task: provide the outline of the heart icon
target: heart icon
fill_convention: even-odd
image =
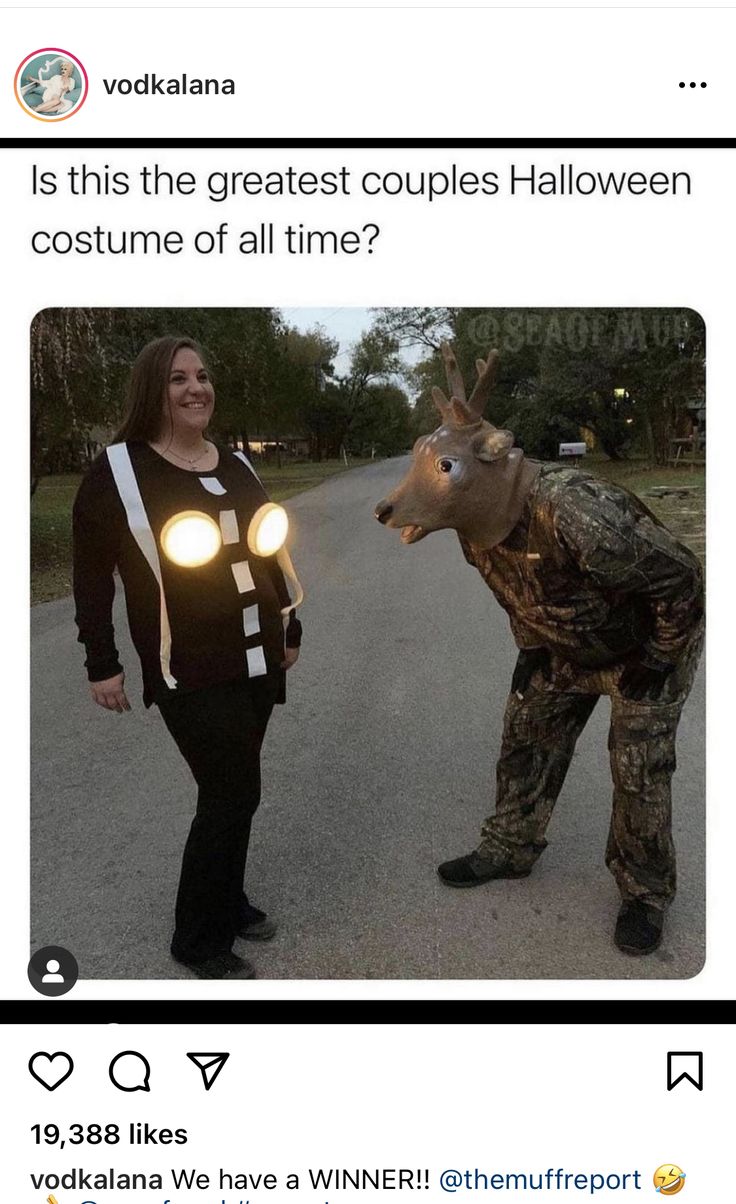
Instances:
[[[58,1052],[51,1054],[44,1052],[38,1052],[31,1057],[29,1064],[29,1070],[32,1076],[48,1090],[53,1091],[71,1076],[74,1067],[73,1059],[66,1052]]]

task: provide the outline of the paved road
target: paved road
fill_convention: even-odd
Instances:
[[[308,597],[303,609],[305,641],[300,662],[289,676],[289,703],[276,710],[265,745],[265,798],[255,824],[247,882],[252,899],[282,920],[282,931],[272,944],[245,948],[265,978],[675,978],[696,975],[704,961],[704,685],[701,672],[681,723],[675,807],[681,890],[671,910],[664,947],[649,959],[629,959],[610,942],[618,896],[603,863],[610,794],[606,744],[608,703],[602,699],[582,738],[551,827],[550,846],[530,878],[463,891],[445,889],[435,875],[435,864],[474,846],[480,820],[492,807],[493,770],[514,654],[506,618],[477,573],[465,564],[454,533],[438,533],[408,549],[372,519],[373,506],[401,476],[407,461],[399,459],[352,471],[290,500],[294,555]],[[117,625],[135,711],[122,717],[94,708],[87,694],[69,599],[33,610],[33,946],[59,943],[76,953],[83,978],[156,978],[185,977],[167,953],[180,856],[194,805],[194,786],[155,709],[145,712],[119,601]]]

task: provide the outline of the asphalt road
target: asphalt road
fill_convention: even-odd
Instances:
[[[675,784],[675,835],[679,858],[679,894],[669,913],[664,945],[649,958],[627,958],[611,944],[619,897],[603,860],[610,805],[606,700],[601,700],[582,738],[549,831],[550,846],[529,878],[455,892],[441,885],[435,864],[475,846],[481,819],[492,809],[494,764],[500,740],[502,712],[515,655],[506,617],[476,572],[465,563],[454,533],[440,532],[409,548],[372,519],[373,507],[403,474],[405,458],[354,470],[289,500],[293,556],[306,591],[303,651],[288,679],[288,703],[275,711],[264,748],[264,799],[255,824],[246,884],[253,901],[281,920],[281,932],[269,945],[238,945],[264,978],[379,979],[680,978],[695,975],[704,964],[704,682],[701,670],[681,723]],[[32,810],[32,948],[55,943],[75,952],[83,978],[146,979],[187,977],[167,953],[179,863],[194,804],[194,785],[155,708],[141,706],[139,673],[118,598],[116,623],[134,712],[121,717],[94,707],[88,695],[70,599],[41,605],[32,610],[33,693]]]

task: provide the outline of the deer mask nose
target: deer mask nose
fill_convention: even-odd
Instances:
[[[383,524],[387,522],[393,511],[393,506],[389,503],[385,501],[381,501],[377,505],[374,512],[374,515],[377,520]]]

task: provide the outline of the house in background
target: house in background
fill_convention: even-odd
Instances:
[[[310,453],[310,440],[308,436],[296,434],[277,434],[270,432],[261,432],[248,436],[247,446],[242,438],[237,438],[232,441],[234,446],[246,451],[250,450],[252,455],[265,460],[277,459],[281,456],[291,459],[308,458]]]

